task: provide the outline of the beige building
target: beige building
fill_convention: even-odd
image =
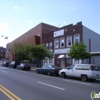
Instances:
[[[14,44],[14,43],[18,42],[24,45],[29,44],[34,44],[32,45],[37,44],[41,44],[42,42],[42,33],[50,33],[48,32],[53,31],[57,29],[57,27],[43,23],[41,23],[39,24],[25,33],[19,37],[15,39],[15,40],[10,43],[7,44],[6,49],[7,49],[6,56],[5,55],[6,60],[10,60],[8,61],[14,60],[15,56],[14,58],[14,53],[12,51]]]

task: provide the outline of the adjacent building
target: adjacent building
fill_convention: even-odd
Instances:
[[[2,47],[0,47],[0,55],[2,56],[2,60],[6,58],[5,57],[6,48]]]
[[[99,52],[100,50],[99,42],[97,41],[100,41],[100,35],[93,31],[83,25],[82,26],[82,22],[79,22],[75,25],[71,24],[60,28],[57,30],[48,34],[48,38],[47,35],[46,33],[46,35],[47,39],[46,37],[47,42],[43,41],[42,42],[43,44],[44,42],[49,49],[51,45],[51,41],[50,43],[49,39],[52,38],[52,48],[53,46],[52,50],[54,51],[54,59],[52,59],[55,65],[59,66],[60,67],[64,68],[69,65],[78,63],[79,62],[74,59],[71,59],[68,55],[68,53],[70,49],[70,48],[75,42],[79,42],[82,41],[87,47],[87,52],[89,52],[93,55],[91,59],[86,59],[82,61],[80,59],[79,63],[91,63],[100,65],[99,60],[100,60],[100,56],[97,56],[96,53],[94,57],[94,52]],[[44,64],[51,64],[51,60],[48,59],[46,62],[44,59]],[[43,35],[42,39],[43,38],[42,40],[45,39]]]
[[[38,44],[42,44],[42,33],[48,33],[57,29],[57,27],[43,23],[41,23],[39,24],[25,33],[19,37],[15,39],[15,40],[10,43],[8,43],[6,47],[7,49],[6,56],[6,60],[11,60],[9,61],[14,60],[15,56],[12,51],[14,44],[14,43],[18,42],[24,45],[29,44],[33,44],[31,45]]]

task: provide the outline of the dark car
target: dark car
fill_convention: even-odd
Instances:
[[[3,62],[2,63],[3,68],[4,67],[8,67],[10,62],[9,61],[5,61]]]
[[[9,63],[9,67],[14,68],[18,67],[17,66],[17,65],[21,64],[17,61],[12,61]]]
[[[20,65],[17,65],[16,69],[25,70],[30,70],[31,68],[30,64],[26,63],[20,63]]]
[[[58,67],[54,65],[45,65],[43,66],[41,67],[43,68],[37,68],[36,71],[38,73],[50,75],[54,75],[54,74],[58,76],[58,74],[61,69],[61,68]]]

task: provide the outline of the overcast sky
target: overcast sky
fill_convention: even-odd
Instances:
[[[0,35],[1,35],[5,36],[3,37],[0,36],[0,46],[4,46],[5,47],[8,41],[5,39],[3,38],[6,37],[7,35],[10,43],[12,41],[32,28],[36,25],[42,22],[60,27],[61,26],[67,25],[72,23],[75,24],[78,22],[82,21],[83,25],[84,25],[87,27],[100,34],[100,0],[0,0]]]

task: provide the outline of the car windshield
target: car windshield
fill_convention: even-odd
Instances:
[[[54,68],[59,68],[57,66],[53,65],[49,65],[49,67]]]
[[[71,66],[67,66],[66,69],[73,69],[74,67],[74,65],[69,65]]]

